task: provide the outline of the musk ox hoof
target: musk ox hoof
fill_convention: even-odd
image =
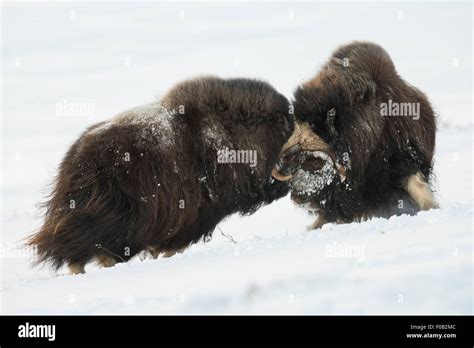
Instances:
[[[117,262],[113,257],[106,255],[101,255],[97,257],[97,262],[101,268],[107,268],[115,266]]]
[[[83,274],[85,273],[85,265],[81,263],[71,263],[68,265],[71,276],[72,275]]]
[[[151,256],[153,259],[157,259],[159,257],[168,258],[173,256],[178,253],[182,253],[185,251],[186,247],[181,248],[176,250],[167,250],[165,251],[158,248],[160,247],[149,247],[148,246],[147,251]]]
[[[184,252],[186,248],[182,248],[177,250],[172,250],[163,252],[162,257],[167,258],[171,257],[179,253],[180,254]]]
[[[321,229],[323,225],[327,223],[328,222],[323,216],[319,215],[314,223],[311,224],[307,226],[307,231],[311,231],[319,229]]]
[[[159,248],[149,246],[146,250],[150,256],[154,259],[157,259],[159,257],[160,253],[160,252]]]

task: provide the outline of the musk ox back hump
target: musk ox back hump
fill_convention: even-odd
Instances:
[[[177,110],[182,106],[186,110],[192,111],[196,110],[202,113],[216,113],[229,111],[233,112],[220,116],[228,116],[228,122],[235,122],[240,125],[249,124],[259,122],[274,121],[279,123],[288,121],[288,100],[267,83],[258,80],[238,78],[224,79],[216,77],[203,77],[182,82],[173,87],[161,100],[166,107]]]
[[[359,41],[355,41],[338,48],[333,54],[330,61],[335,64],[331,66],[337,66],[354,74],[363,76],[373,81],[380,86],[389,79],[398,78],[398,76],[393,62],[390,56],[384,48],[377,44],[369,42]]]
[[[270,183],[272,166],[276,163],[281,147],[289,137],[293,130],[293,119],[289,112],[289,101],[267,83],[258,80],[237,78],[225,79],[214,77],[203,77],[179,83],[160,100],[167,108],[178,111],[181,126],[188,129],[194,140],[189,152],[197,162],[195,166],[198,171],[206,170],[200,177],[206,177],[205,188],[210,197],[218,196],[235,211],[250,213],[254,211],[263,203],[268,203],[284,194],[287,185]],[[239,156],[239,152],[244,155],[255,153],[256,160],[252,163],[232,163],[233,155]],[[219,163],[226,153],[230,158],[224,163]]]

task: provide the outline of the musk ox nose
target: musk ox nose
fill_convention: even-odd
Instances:
[[[313,173],[321,170],[324,166],[326,162],[325,158],[320,157],[316,157],[310,156],[312,157],[307,157],[301,165],[301,169],[302,169],[307,172]]]
[[[346,172],[345,167],[337,162],[334,152],[318,151],[313,151],[308,153],[308,155],[301,164],[301,168],[307,172],[314,173],[323,169],[327,162],[329,162],[336,172],[338,174],[340,182],[345,182],[346,178]]]
[[[298,143],[289,148],[281,154],[278,162],[272,171],[272,177],[280,181],[286,181],[290,180],[294,173],[297,171],[299,163],[299,156],[301,152],[301,147]]]

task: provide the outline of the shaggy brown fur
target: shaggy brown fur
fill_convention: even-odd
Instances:
[[[106,267],[127,260],[143,250],[148,249],[156,255],[161,253],[168,256],[203,238],[210,237],[217,224],[225,217],[234,213],[251,214],[262,205],[284,196],[288,191],[287,185],[271,179],[271,171],[277,160],[282,147],[293,131],[293,121],[287,99],[267,84],[257,80],[205,77],[184,82],[175,86],[161,101],[129,110],[106,122],[102,122],[88,128],[70,148],[61,164],[51,197],[46,203],[46,215],[41,230],[30,238],[29,245],[37,247],[39,262],[50,262],[56,269],[67,263],[73,273],[83,273],[85,264],[94,258]],[[257,150],[257,161],[254,167],[246,163],[218,163],[218,151],[225,148],[232,150]]]
[[[428,185],[431,176],[436,128],[434,113],[425,95],[399,77],[391,59],[385,50],[376,44],[364,42],[355,42],[338,48],[316,77],[305,83],[295,91],[294,106],[297,124],[295,133],[285,146],[276,178],[289,181],[293,199],[319,214],[319,219],[313,227],[319,227],[326,222],[351,222],[374,216],[386,217],[405,213],[414,214],[421,209],[429,209],[438,206]],[[414,103],[419,106],[419,115],[393,116],[383,116],[383,109],[389,103]]]

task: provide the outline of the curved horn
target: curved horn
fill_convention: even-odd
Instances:
[[[272,177],[280,181],[288,181],[292,177],[291,175],[287,176],[282,175],[276,168],[273,168],[272,173],[271,172]]]
[[[342,182],[343,184],[346,179],[346,171],[344,166],[340,164],[336,164],[336,169],[337,171],[341,182]]]

